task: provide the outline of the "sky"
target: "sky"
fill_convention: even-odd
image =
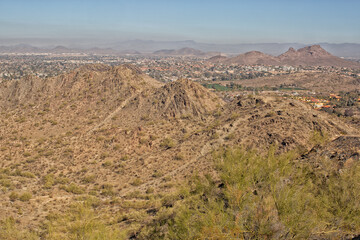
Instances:
[[[0,39],[23,38],[74,39],[90,39],[117,40],[122,41],[134,39],[171,41],[180,40],[194,40],[198,42],[213,43],[258,43],[275,42],[284,43],[288,42],[309,43],[327,42],[332,43],[360,43],[360,0],[216,0],[126,0],[0,0]]]

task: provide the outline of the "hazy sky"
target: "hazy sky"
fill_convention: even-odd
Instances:
[[[189,39],[201,42],[218,43],[248,43],[271,42],[294,42],[309,43],[322,42],[341,43],[345,42],[360,43],[360,0],[217,0],[128,0],[124,1],[120,0],[14,0],[0,0],[0,38],[92,38],[126,40],[135,39],[172,40],[184,40]]]

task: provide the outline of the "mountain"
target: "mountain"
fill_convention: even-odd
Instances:
[[[205,53],[199,50],[191,48],[180,48],[182,49],[175,50],[173,49],[169,50],[163,49],[165,50],[160,50],[153,52],[154,55],[165,56],[203,56],[207,53]]]
[[[141,53],[141,52],[134,50],[124,50],[120,52],[120,54],[131,55],[140,55]],[[113,49],[112,51],[114,51]]]
[[[51,48],[49,52],[54,53],[70,53],[74,51],[74,50],[66,48],[65,46],[58,46],[54,47],[52,50]]]
[[[298,196],[286,211],[275,210],[283,200],[293,197],[292,190],[287,188],[293,181],[301,181],[295,187],[312,189],[320,184],[327,185],[326,178],[318,180],[314,174],[329,176],[334,174],[310,168],[299,169],[314,172],[303,174],[299,171],[286,178],[281,175],[272,187],[268,187],[266,179],[273,179],[280,174],[287,173],[290,166],[298,166],[300,160],[291,158],[299,151],[304,154],[304,159],[314,159],[310,152],[320,140],[327,138],[331,140],[344,135],[359,136],[359,129],[351,126],[336,116],[314,110],[309,105],[294,99],[271,96],[240,96],[229,102],[197,83],[184,79],[164,84],[141,73],[139,69],[131,65],[110,66],[99,64],[83,66],[68,73],[46,79],[30,77],[0,83],[0,182],[1,188],[0,237],[4,239],[16,238],[25,240],[29,235],[35,238],[76,238],[133,239],[162,239],[151,234],[172,234],[168,228],[185,221],[195,214],[180,215],[180,209],[199,211],[206,214],[210,208],[205,205],[198,206],[199,201],[207,202],[217,209],[229,209],[234,204],[223,191],[239,189],[238,202],[243,202],[240,196],[246,196],[252,208],[254,202],[265,198],[264,207],[255,213],[271,216],[258,218],[276,224],[271,230],[271,234],[285,236],[292,228],[286,215],[299,200]],[[332,235],[336,227],[338,235],[356,234],[357,230],[349,229],[348,224],[342,225],[331,221],[324,224]],[[317,221],[310,227],[315,240],[327,233],[318,232],[324,221]],[[235,179],[223,179],[230,176],[217,171],[242,169],[244,174],[236,174]],[[240,179],[242,185],[247,178],[250,183],[242,187],[227,188],[236,179]],[[332,204],[323,216],[344,216],[342,211],[331,212]],[[240,147],[250,152],[243,154],[239,150],[235,156],[229,149]],[[228,158],[234,163],[243,164],[230,167],[221,164]],[[255,152],[270,157],[265,161],[260,161]],[[315,190],[313,194],[321,194],[321,199],[325,199],[325,192]],[[274,194],[261,195],[265,188]],[[348,195],[349,191],[340,190],[335,193]],[[212,201],[212,190],[216,192],[217,200]],[[235,217],[226,217],[225,221],[235,221]],[[250,216],[243,225],[249,227]],[[294,224],[308,226],[307,221]],[[348,199],[342,209],[354,200]],[[279,165],[273,160],[286,160]],[[259,229],[256,219],[253,229]],[[295,217],[303,216],[296,210]],[[278,159],[277,153],[286,153]],[[302,206],[310,207],[305,200]],[[332,146],[343,146],[335,142]],[[300,233],[309,234],[307,229]],[[242,214],[249,208],[244,207]],[[231,214],[235,211],[225,211]]]
[[[189,47],[190,48],[198,49],[204,52],[221,52],[234,54],[235,53],[242,53],[253,50],[265,52],[268,54],[279,54],[284,51],[290,47],[295,47],[297,48],[305,46],[304,44],[292,43],[257,43],[253,44],[249,43],[237,44],[223,44],[201,43],[192,40],[178,41],[165,41],[143,40],[138,39],[134,40],[130,40],[122,42],[113,43],[108,46],[118,50],[135,49],[142,52],[147,53],[157,51],[163,49],[177,49]]]
[[[41,54],[42,53],[51,53],[55,54],[70,53],[77,53],[98,54],[111,54],[115,55],[122,54],[138,54],[138,52],[126,51],[123,53],[110,48],[101,48],[95,47],[86,49],[78,48],[70,48],[63,46],[59,45],[52,48],[42,48],[34,47],[30,45],[22,44],[18,45],[10,46],[0,46],[0,53],[37,53]]]
[[[313,46],[308,46],[300,49],[296,51],[292,47],[285,53],[276,58],[284,65],[294,65],[315,66],[326,66],[349,67],[360,67],[360,64],[350,61],[348,61],[332,55],[328,52],[323,49],[320,45],[311,45]]]
[[[244,54],[241,54],[235,57],[228,59],[227,59],[222,62],[229,64],[249,65],[277,65],[278,61],[275,57],[268,55],[258,51],[252,51]]]
[[[219,55],[215,55],[217,56],[214,56],[208,59],[209,62],[215,63],[219,63],[224,61],[228,58],[225,56]]]
[[[114,49],[114,52],[122,51],[135,50],[142,53],[152,53],[159,50],[169,49],[193,48],[205,52],[222,52],[228,54],[237,54],[252,51],[258,51],[275,56],[281,54],[291,47],[297,49],[307,46],[306,44],[298,43],[259,43],[223,44],[201,43],[190,40],[182,41],[170,41],[138,40],[132,40],[117,42],[94,40],[49,39],[0,39],[0,52],[16,52],[20,53],[37,51],[34,49],[22,50],[14,48],[14,45],[25,45],[47,50],[51,49],[50,45],[54,46],[63,45],[71,49],[90,49],[96,47],[103,49],[109,48]],[[338,44],[326,43],[317,43],[327,51],[336,56],[355,59],[360,59],[360,44],[354,43],[342,43]]]
[[[257,51],[253,51],[230,58],[226,59],[216,59],[220,62],[227,64],[254,65],[283,65],[300,66],[298,65],[307,66],[332,66],[339,67],[360,68],[360,64],[355,62],[346,60],[332,55],[328,52],[323,49],[320,45],[312,45],[296,50],[293,48],[291,48],[286,52],[276,57],[262,53]],[[215,59],[209,59],[207,60],[213,62]]]
[[[19,45],[7,46],[0,46],[0,53],[25,53],[32,52],[34,53],[41,52],[41,49],[27,44],[17,44]]]
[[[142,40],[136,39],[138,40],[132,40],[121,42],[113,43],[106,45],[115,49],[120,50],[135,49],[144,53],[148,53],[164,49],[178,49],[187,47],[197,49],[204,52],[221,52],[231,54],[237,54],[252,51],[258,51],[275,56],[282,53],[291,47],[298,49],[306,46],[306,44],[298,43],[251,43],[229,44],[223,44],[201,43],[190,40],[182,41],[164,41]],[[343,43],[339,44],[325,43],[319,43],[323,48],[335,56],[360,59],[360,44],[354,43]]]

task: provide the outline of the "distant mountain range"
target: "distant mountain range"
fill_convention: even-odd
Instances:
[[[308,46],[308,44],[296,43],[265,43],[243,44],[223,44],[201,43],[190,40],[182,41],[164,41],[142,40],[135,40],[116,42],[102,42],[98,41],[93,43],[89,43],[85,39],[78,43],[67,41],[60,45],[61,40],[56,41],[56,42],[48,40],[37,40],[32,41],[28,39],[24,40],[18,39],[14,39],[8,40],[4,39],[0,39],[0,52],[7,52],[11,51],[16,52],[40,52],[49,51],[60,46],[64,46],[67,52],[104,53],[136,54],[140,53],[145,54],[150,54],[157,51],[167,49],[172,50],[176,50],[184,48],[192,48],[204,52],[220,52],[226,54],[238,54],[253,51],[258,51],[275,56],[279,55],[291,47],[297,49]],[[360,59],[360,44],[354,43],[342,43],[338,44],[326,43],[316,43],[327,51],[335,56],[349,58]],[[28,44],[21,44],[25,42]]]
[[[310,44],[292,43],[276,43],[232,44],[217,44],[201,43],[190,40],[184,41],[164,41],[142,40],[131,40],[133,41],[128,41],[111,44],[110,47],[117,50],[135,49],[140,52],[149,53],[164,49],[170,49],[193,48],[205,52],[221,52],[227,54],[237,54],[252,51],[258,51],[272,55],[278,55],[284,52],[291,47],[298,49],[309,45]],[[360,44],[352,43],[343,43],[339,44],[325,43],[316,43],[335,56],[342,57],[360,59]]]
[[[293,48],[291,48],[286,52],[276,57],[257,51],[253,51],[249,52],[233,57],[215,56],[209,59],[208,61],[216,63],[232,64],[247,65],[281,65],[300,66],[298,65],[307,66],[332,66],[341,67],[360,68],[360,63],[350,61],[334,56],[325,50],[319,45],[312,45],[296,50]]]
[[[95,47],[86,49],[74,48],[68,48],[64,46],[58,46],[51,48],[45,48],[35,47],[30,45],[24,44],[17,44],[19,45],[7,46],[0,46],[0,53],[40,53],[38,54],[45,53],[61,54],[64,53],[75,53],[98,54],[105,54],[124,55],[128,55],[126,54],[133,55],[139,54],[141,53],[135,50],[122,50],[124,51],[115,50],[111,48],[103,48]]]
[[[187,48],[176,49],[178,50],[172,49],[164,49],[153,52],[153,55],[162,56],[189,56],[208,57],[215,56],[221,54],[218,52],[205,52],[192,48],[191,48],[185,47]]]

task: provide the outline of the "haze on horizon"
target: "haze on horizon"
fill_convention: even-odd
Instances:
[[[30,1],[20,0],[0,0],[0,7],[2,13],[0,17],[0,39],[65,39],[72,41],[82,41],[87,38],[99,41],[122,41],[134,39],[160,40],[165,41],[186,40],[190,39],[198,42],[215,43],[253,43],[276,42],[280,43],[289,42],[314,43],[319,42],[342,43],[360,43],[360,15],[358,11],[360,7],[360,1],[354,0],[321,0],[313,1],[309,0],[295,1],[277,0],[273,1],[259,0],[252,1],[240,0],[209,1],[194,0],[173,1],[157,0],[118,1],[106,0],[102,1],[88,0],[74,0],[52,1],[34,0]]]

